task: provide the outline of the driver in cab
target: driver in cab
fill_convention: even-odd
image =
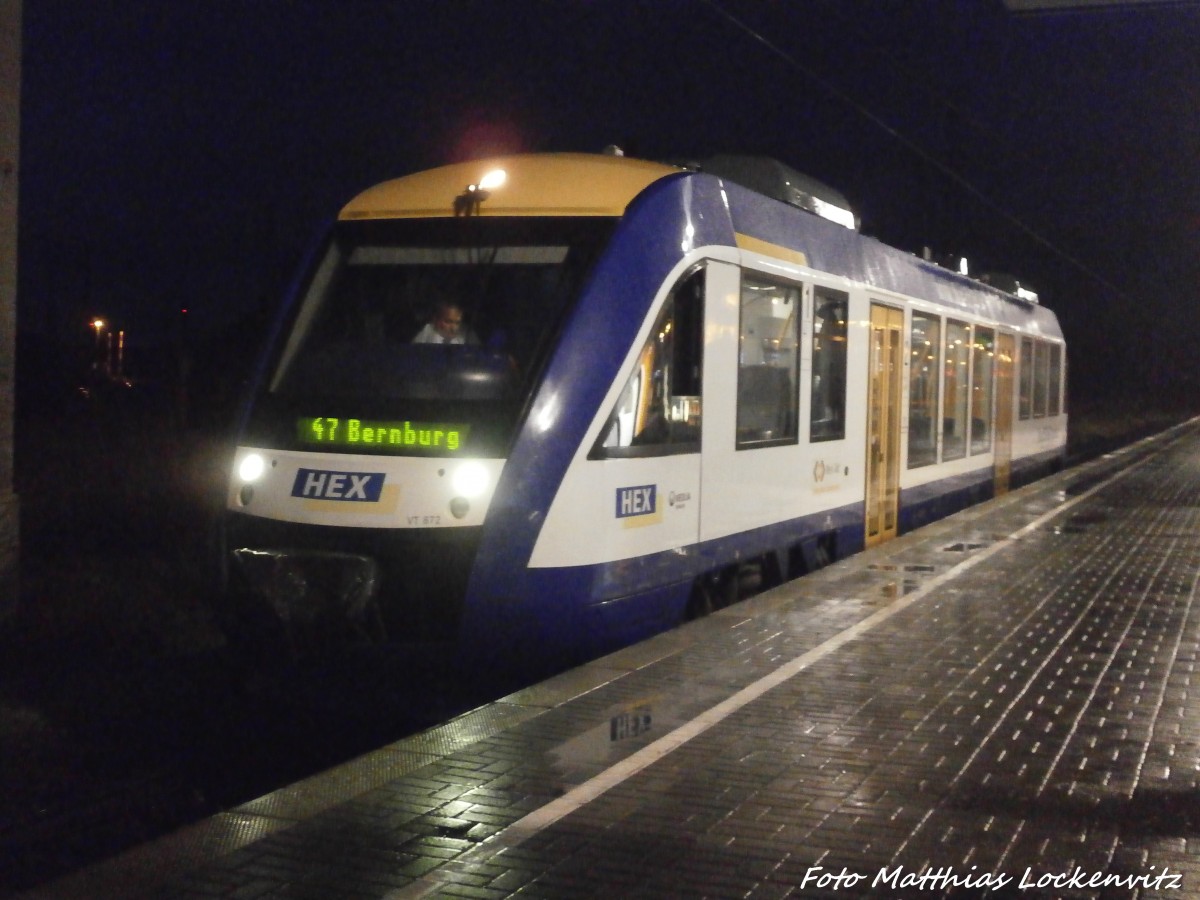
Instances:
[[[430,320],[414,337],[412,343],[417,344],[450,344],[454,345],[477,344],[478,341],[470,329],[465,327],[462,308],[454,301],[442,301],[437,304]]]

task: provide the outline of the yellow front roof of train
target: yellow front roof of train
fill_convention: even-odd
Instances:
[[[634,197],[655,181],[681,170],[667,165],[617,156],[566,153],[516,155],[449,165],[384,182],[362,192],[342,209],[339,219],[371,219],[448,217],[455,216],[455,201],[473,185],[479,185],[488,173],[503,170],[504,184],[487,191],[488,196],[472,214],[487,216],[621,216]]]

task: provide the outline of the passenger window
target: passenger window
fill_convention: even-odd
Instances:
[[[759,276],[743,276],[741,292],[736,444],[739,449],[796,442],[798,433],[798,400],[797,379],[799,350],[798,329],[802,295],[800,286],[771,281]]]
[[[1060,414],[1061,377],[1061,346],[1057,344],[1050,344],[1049,349],[1049,383],[1048,416],[1056,416]]]
[[[970,350],[970,327],[963,323],[948,321],[946,325],[943,401],[943,461],[961,458],[966,455],[969,401],[968,390]]]
[[[1033,380],[1034,368],[1033,341],[1028,338],[1022,338],[1019,365],[1019,419],[1024,420],[1030,419],[1032,415]]]
[[[1035,418],[1045,417],[1047,413],[1047,406],[1049,382],[1049,358],[1048,345],[1042,341],[1037,341],[1035,345],[1034,366],[1034,393],[1033,414]]]
[[[937,463],[937,440],[939,365],[941,346],[941,331],[940,318],[914,313],[910,333],[909,420],[908,455],[908,468],[915,468]]]
[[[975,337],[972,347],[972,411],[970,449],[971,454],[986,453],[991,449],[993,410],[993,380],[995,349],[995,337],[992,329],[975,326]]]
[[[847,365],[847,341],[848,297],[846,293],[818,286],[814,293],[811,406],[810,411],[810,442],[842,439],[845,435],[845,393]]]
[[[704,269],[693,272],[680,283],[668,298],[638,358],[637,364],[603,430],[598,444],[589,455],[591,459],[655,456],[699,451],[700,443],[704,300]]]

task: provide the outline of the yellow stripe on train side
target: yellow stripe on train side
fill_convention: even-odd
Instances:
[[[736,233],[735,238],[737,246],[742,249],[802,266],[808,266],[807,259],[805,252],[792,249],[740,233]]]

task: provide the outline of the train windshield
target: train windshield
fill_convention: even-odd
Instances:
[[[328,421],[387,422],[480,422],[475,443],[494,444],[501,431],[510,431],[586,274],[613,228],[612,219],[473,218],[338,222],[326,250],[309,275],[257,406],[258,425],[276,419],[275,440],[288,431],[303,445],[307,426],[328,435]],[[362,452],[364,447],[328,446],[331,451]],[[496,447],[475,446],[460,449],[482,451]]]

